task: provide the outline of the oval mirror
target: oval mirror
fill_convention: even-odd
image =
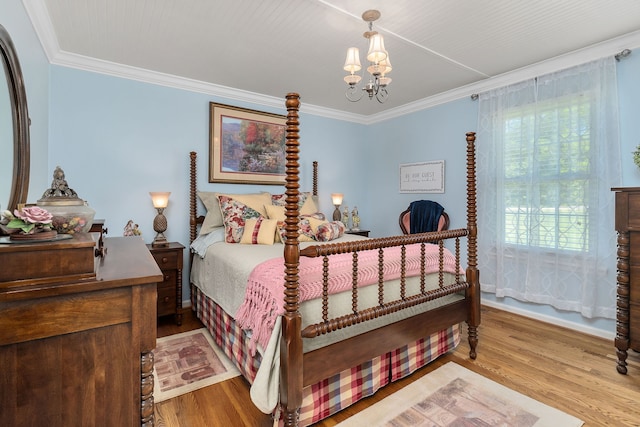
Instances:
[[[0,24],[0,56],[7,85],[0,90],[0,148],[7,153],[13,153],[13,156],[2,156],[6,159],[0,162],[0,208],[14,210],[18,205],[26,203],[28,190],[30,161],[29,134],[29,121],[26,94],[22,72],[14,45],[6,29]],[[5,123],[11,123],[11,127],[5,127]],[[11,165],[9,158],[14,161]]]

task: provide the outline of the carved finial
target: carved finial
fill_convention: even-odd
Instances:
[[[65,178],[65,174],[63,170],[58,165],[53,172],[53,178],[51,188],[47,189],[43,194],[42,199],[51,198],[55,197],[56,198],[60,197],[69,198],[78,198],[77,194],[74,190],[69,187]]]

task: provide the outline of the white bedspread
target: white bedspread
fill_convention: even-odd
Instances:
[[[203,259],[195,255],[191,271],[191,282],[229,314],[233,317],[244,300],[247,281],[255,266],[271,258],[283,256],[284,244],[266,245],[247,245],[218,242],[210,245]],[[263,358],[250,392],[252,400],[256,406],[265,413],[271,413],[278,403],[279,369],[280,320],[278,319],[271,338],[266,349],[258,348]],[[414,315],[462,298],[461,294],[449,296],[376,319],[349,328],[345,328],[311,339],[303,339],[303,347],[306,352],[350,337]],[[300,309],[303,321],[302,328],[321,321],[321,300],[304,302]],[[351,304],[351,292],[344,293],[330,296],[331,317],[350,312]],[[367,297],[377,300],[377,286],[370,286],[359,290],[359,301],[365,301]],[[385,286],[385,301],[400,299],[400,286],[392,286]],[[419,279],[407,279],[407,295],[418,293]],[[427,289],[434,289],[438,287],[438,275],[432,275],[427,278]],[[361,236],[347,234],[340,238],[329,243],[353,240],[366,239]],[[445,283],[451,283],[454,276],[446,272]],[[318,242],[303,242],[300,247],[318,244]]]

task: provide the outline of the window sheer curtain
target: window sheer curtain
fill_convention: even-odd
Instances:
[[[581,313],[585,317],[615,318],[616,284],[616,234],[614,228],[614,196],[610,189],[621,183],[616,70],[613,57],[596,61],[481,94],[479,100],[477,172],[478,186],[478,251],[482,290],[500,297],[511,297],[517,300],[550,305],[558,309]],[[561,218],[567,203],[571,204],[574,226],[583,232],[569,236],[578,247],[562,245],[566,240]],[[546,155],[548,168],[549,150],[556,158],[558,172],[552,178],[555,187],[540,184],[551,175],[538,161]],[[584,191],[569,195],[564,179],[579,180]],[[557,116],[558,127],[550,130],[549,124],[551,112],[562,114],[565,121],[576,120],[568,125]],[[569,139],[579,141],[570,155],[560,147]],[[515,183],[526,195],[516,199],[508,188]],[[584,204],[577,210],[574,203],[563,201],[567,196],[571,199],[581,198]],[[511,212],[518,212],[525,221],[513,225]],[[514,175],[514,154],[521,159],[515,167],[527,173]],[[579,166],[565,167],[581,155],[583,160]],[[567,135],[567,126],[580,135]],[[556,228],[541,223],[555,220]],[[549,219],[540,219],[550,211],[555,213]],[[556,188],[556,193],[549,195],[549,188]],[[514,129],[510,126],[515,120],[519,125]],[[576,211],[583,217],[576,221]],[[519,141],[515,150],[513,140]],[[557,149],[548,150],[549,144]],[[573,115],[566,111],[580,112]]]

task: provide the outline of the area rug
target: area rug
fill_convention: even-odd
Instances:
[[[360,426],[383,426],[394,427],[417,426],[453,426],[475,427],[498,426],[535,427],[550,426],[577,427],[583,425],[583,421],[512,390],[471,371],[453,362],[449,362],[423,377],[366,409],[338,424],[339,427]]]
[[[205,328],[198,329],[157,339],[154,355],[155,364],[154,375],[154,401],[157,403],[240,375],[239,371],[235,368],[229,360],[215,344],[210,334]]]

